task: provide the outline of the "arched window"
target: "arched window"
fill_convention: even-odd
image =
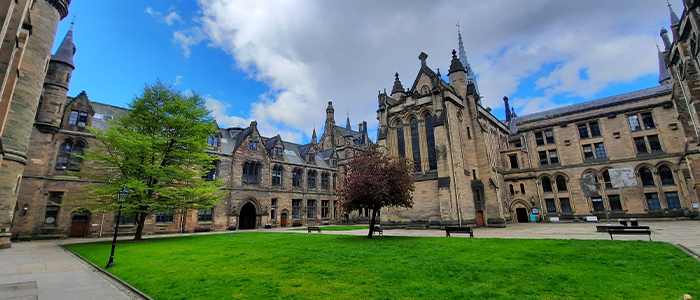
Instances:
[[[272,185],[282,185],[282,176],[283,170],[282,166],[276,166],[273,168],[272,177]]]
[[[542,181],[542,188],[544,192],[552,192],[552,188],[551,181],[548,177],[543,177],[541,181]]]
[[[413,156],[414,164],[414,171],[419,172],[421,171],[421,162],[420,145],[418,127],[418,123],[417,119],[413,118],[410,122],[411,138]]]
[[[329,184],[330,178],[330,174],[328,173],[322,173],[322,188],[325,189],[329,189],[330,187],[330,182]]]
[[[75,155],[84,155],[85,142],[79,140],[74,143],[69,140],[67,140],[59,146],[59,153],[57,159],[56,169],[67,169],[73,171],[79,171],[80,169],[79,163],[82,163],[83,159]]]
[[[260,172],[261,164],[257,162],[246,162],[243,166],[243,172],[242,181],[245,183],[259,183],[260,181]]]
[[[435,144],[434,133],[434,124],[432,115],[425,115],[425,123],[427,143],[429,163],[429,170],[437,170],[437,164]]]
[[[66,140],[65,142],[60,145],[58,157],[57,158],[56,169],[66,169],[68,165],[68,163],[70,156],[70,152],[73,146],[73,145],[72,141]]]
[[[317,172],[313,170],[309,171],[308,170],[307,177],[308,188],[315,188],[316,186],[316,182]]]
[[[639,174],[642,181],[643,186],[655,186],[652,171],[647,168],[642,168],[639,170]]]
[[[333,176],[333,189],[337,189],[337,176],[335,173]]]
[[[301,187],[302,170],[298,168],[293,170],[293,180],[292,185],[295,187]]]
[[[675,183],[671,169],[665,166],[663,166],[658,169],[659,175],[661,179],[662,185],[675,185]]]
[[[515,194],[513,185],[511,183],[509,187],[510,191],[510,194],[513,195]]]
[[[520,186],[520,190],[522,195],[525,195],[526,194],[525,189],[525,187],[523,183],[521,183]]]
[[[397,134],[397,139],[398,153],[400,157],[405,157],[405,145],[404,134],[403,123],[399,122],[399,123],[396,130]]]
[[[557,176],[556,179],[556,184],[558,192],[561,192],[568,191],[566,180],[563,176]]]

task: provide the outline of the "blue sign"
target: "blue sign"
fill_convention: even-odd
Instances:
[[[537,208],[532,208],[532,214],[534,215],[538,215],[539,213],[539,209]]]

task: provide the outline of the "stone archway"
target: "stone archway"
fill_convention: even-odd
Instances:
[[[515,212],[516,216],[516,219],[518,223],[527,223],[531,220],[529,220],[529,216],[530,206],[525,201],[521,199],[516,199],[518,200],[514,200],[511,204],[510,210],[511,212]]]
[[[249,202],[242,207],[240,212],[238,226],[239,224],[239,229],[256,229],[256,218],[257,212],[256,208],[254,204]]]

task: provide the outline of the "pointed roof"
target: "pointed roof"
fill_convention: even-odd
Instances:
[[[459,60],[456,55],[456,52],[453,48],[452,55],[452,59],[449,71],[448,72],[448,76],[453,73],[458,71],[465,72],[465,70],[462,64]]]
[[[424,74],[430,78],[431,80],[436,77],[436,73],[429,67],[428,68],[426,60],[428,56],[425,52],[421,52],[418,58],[421,62],[421,67],[418,73],[410,90],[415,91],[422,74]]]
[[[328,110],[334,110],[333,106],[332,105],[332,101],[328,101],[327,111]]]
[[[346,129],[347,131],[351,131],[351,124],[349,118],[349,112],[348,114],[346,124]]]
[[[467,83],[474,83],[477,95],[479,92],[475,74],[469,63],[467,59],[466,52],[464,48],[463,42],[460,29],[459,23],[457,24],[458,30],[458,37],[459,51],[458,53],[460,62],[461,62],[465,70],[467,79]]]
[[[667,0],[668,5],[670,13],[671,24],[675,26],[676,25],[680,23],[680,21],[678,17],[672,8],[672,7],[669,1]]]
[[[395,75],[395,81],[392,90],[391,94],[393,94],[399,92],[404,92],[404,88],[402,85],[401,81],[399,80],[399,76],[398,71]]]
[[[659,84],[663,84],[663,82],[672,78],[671,74],[666,64],[662,53],[657,45],[658,58],[659,68]]]
[[[70,66],[75,69],[73,58],[76,51],[76,48],[73,42],[73,33],[74,23],[71,23],[71,26],[58,49],[51,59],[52,61],[56,61],[64,63]]]

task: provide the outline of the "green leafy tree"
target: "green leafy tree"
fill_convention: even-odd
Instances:
[[[87,186],[88,192],[84,199],[89,208],[113,211],[118,209],[116,194],[124,185],[130,193],[124,205],[124,212],[135,213],[137,228],[134,240],[141,240],[146,217],[156,212],[173,210],[185,213],[192,209],[205,209],[217,204],[224,195],[218,191],[225,185],[221,180],[207,180],[203,178],[212,167],[217,157],[208,152],[207,139],[217,127],[201,96],[195,93],[186,94],[159,80],[153,85],[147,84],[141,94],[133,99],[126,114],[115,118],[106,129],[91,129],[97,143],[85,152],[81,169],[76,175],[98,183]]]
[[[377,212],[384,207],[403,207],[412,208],[413,202],[414,181],[411,175],[414,169],[413,162],[405,158],[389,156],[376,145],[372,146],[348,163],[343,187],[336,192],[341,200],[341,206],[348,212],[356,210],[369,209],[371,213],[370,229],[367,238],[371,240],[376,222]]]

